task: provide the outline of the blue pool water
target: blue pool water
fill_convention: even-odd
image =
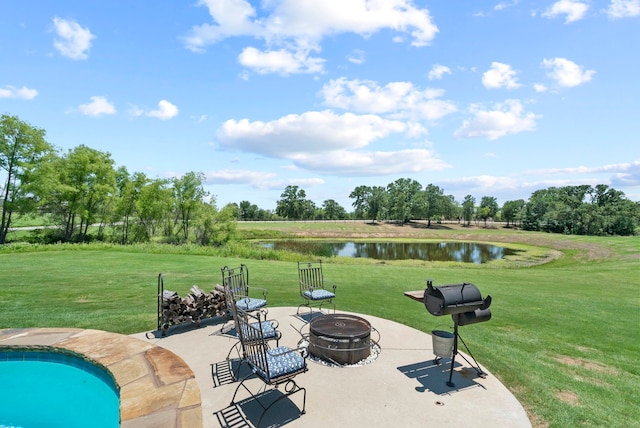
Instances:
[[[0,351],[0,427],[45,428],[114,428],[119,426],[119,392],[112,377],[103,368],[70,354],[55,352],[31,351]]]

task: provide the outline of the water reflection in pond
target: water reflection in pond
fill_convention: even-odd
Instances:
[[[468,242],[452,242],[428,243],[414,242],[410,243],[388,242],[315,242],[290,240],[292,241],[278,241],[262,245],[277,250],[295,251],[320,256],[335,256],[369,258],[384,260],[403,260],[410,259],[434,261],[450,261],[480,264],[499,259],[505,256],[516,254],[516,251],[508,248],[487,244]]]

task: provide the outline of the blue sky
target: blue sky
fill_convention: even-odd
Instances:
[[[206,0],[66,1],[0,1],[0,113],[14,115],[47,131],[47,140],[64,151],[82,144],[111,154],[117,165],[153,178],[179,176],[192,170],[206,174],[206,189],[217,198],[217,206],[245,200],[271,210],[287,185],[299,185],[318,206],[330,198],[352,211],[349,195],[358,185],[384,186],[402,177],[437,185],[461,202],[465,195],[497,197],[498,202],[529,197],[534,190],[555,186],[604,183],[624,192],[631,200],[640,200],[640,53],[640,0],[478,1],[452,0],[419,1],[399,0]]]

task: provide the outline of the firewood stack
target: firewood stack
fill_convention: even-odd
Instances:
[[[161,310],[162,316],[161,328],[163,334],[171,326],[189,322],[199,324],[204,319],[223,315],[226,310],[226,305],[224,295],[217,287],[209,293],[206,292],[196,285],[192,285],[189,294],[182,299],[177,292],[166,290],[162,290],[162,306]]]

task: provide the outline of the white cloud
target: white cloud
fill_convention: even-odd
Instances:
[[[354,49],[349,55],[347,58],[348,61],[355,64],[363,64],[365,61],[365,52],[359,49]]]
[[[144,110],[139,107],[136,105],[130,104],[128,109],[127,112],[130,116],[137,117],[141,116],[144,114]]]
[[[179,111],[177,107],[168,101],[166,100],[161,100],[158,104],[158,109],[156,110],[150,111],[146,113],[147,116],[157,118],[163,120],[167,120],[172,118],[178,115]]]
[[[627,187],[640,186],[640,161],[636,161],[628,164],[623,164],[619,165],[619,170],[614,171],[616,172],[611,178],[611,186],[617,187],[618,186],[623,187]]]
[[[411,173],[426,171],[440,171],[450,167],[447,163],[439,159],[432,151],[425,149],[409,149],[405,150],[384,152],[380,151],[373,152],[359,151],[338,150],[328,154],[299,154],[291,158],[298,167],[328,175],[349,176],[375,176]],[[332,162],[326,162],[329,156]]]
[[[228,37],[249,35],[258,36],[264,33],[264,30],[257,21],[252,22],[251,19],[256,16],[256,12],[249,2],[244,0],[199,0],[198,6],[206,5],[214,22],[212,25],[207,23],[192,28],[190,35],[184,38],[185,46],[189,49],[195,52],[203,52],[207,45],[215,43]]]
[[[5,98],[10,98],[30,100],[34,98],[38,95],[38,90],[28,88],[24,86],[22,88],[18,88],[9,85],[5,88],[0,88],[0,99]]]
[[[604,173],[622,173],[630,171],[640,172],[640,161],[630,162],[632,163],[612,164],[593,167],[587,167],[583,166],[575,167],[541,169],[529,171],[530,174],[548,175],[565,174],[581,174]]]
[[[55,27],[55,31],[59,38],[54,40],[54,47],[64,56],[76,60],[83,59],[87,59],[88,55],[88,51],[91,47],[92,41],[95,37],[88,28],[82,28],[76,21],[54,17],[53,22]]]
[[[324,85],[321,92],[325,104],[332,107],[359,112],[381,114],[388,114],[395,118],[409,118],[413,120],[436,120],[456,111],[455,105],[451,102],[438,99],[445,91],[434,89],[419,90],[411,82],[391,82],[381,87],[377,82],[364,80],[348,80],[343,77],[338,79],[332,80]]]
[[[539,93],[542,93],[547,91],[548,89],[546,85],[539,83],[537,83],[533,85],[535,91]]]
[[[589,4],[584,2],[572,0],[560,0],[555,3],[544,11],[542,14],[543,17],[551,18],[555,18],[561,15],[566,15],[565,19],[565,23],[569,23],[577,21],[583,18],[589,8]]]
[[[207,46],[229,37],[248,36],[264,41],[267,49],[244,48],[242,63],[250,67],[255,60],[259,72],[291,73],[296,72],[317,72],[322,65],[321,58],[309,58],[310,51],[320,51],[319,46],[324,37],[346,33],[354,33],[366,38],[379,31],[387,29],[410,36],[411,45],[418,47],[428,45],[438,32],[428,10],[416,8],[411,0],[390,0],[373,2],[366,0],[313,0],[302,2],[298,0],[273,0],[262,2],[260,10],[256,10],[247,0],[201,0],[199,4],[207,7],[213,22],[193,27],[184,40],[186,48],[196,52],[203,52]],[[273,52],[278,53],[275,59],[263,56]],[[289,70],[275,67],[280,63]],[[294,58],[293,64],[305,64],[294,68],[291,63]],[[283,56],[283,51],[289,51],[289,57]]]
[[[79,106],[79,111],[85,115],[97,117],[103,115],[108,115],[115,114],[116,110],[113,104],[108,101],[105,97],[101,96],[92,96],[90,98],[91,102],[87,104],[83,104]]]
[[[511,177],[503,176],[479,175],[479,176],[462,177],[453,179],[441,180],[440,183],[444,184],[448,192],[449,191],[464,190],[467,194],[485,192],[491,194],[495,194],[496,191],[507,190],[513,190],[518,188],[518,181]]]
[[[271,172],[267,172],[244,170],[220,170],[218,171],[209,172],[205,174],[207,184],[245,184],[260,183],[275,178],[276,174]]]
[[[253,182],[251,185],[254,188],[262,190],[281,190],[286,187],[290,185],[294,185],[299,186],[306,189],[306,188],[318,186],[324,184],[325,180],[318,178],[290,178],[288,179],[277,179]]]
[[[375,115],[356,115],[349,113],[338,115],[330,111],[320,111],[288,116],[269,122],[251,122],[247,119],[226,121],[217,131],[218,140],[222,147],[231,150],[241,150],[270,157],[291,160],[296,167],[325,174],[356,176],[381,175],[414,171],[440,170],[449,167],[428,149],[411,149],[396,151],[366,151],[362,149],[379,140],[395,134],[404,134],[406,138],[418,133],[413,128],[414,124],[384,119]]]
[[[387,120],[375,115],[357,115],[350,113],[338,115],[330,111],[314,111],[301,114],[291,114],[270,122],[255,121],[251,123],[248,119],[236,120],[228,120],[217,130],[217,136],[223,147],[230,149],[242,150],[279,158],[288,158],[301,153],[322,153],[345,148],[353,149],[365,147],[372,142],[392,134],[407,132],[411,128],[402,121]]]
[[[563,178],[554,180],[551,185],[556,185],[562,181],[564,185],[592,184],[590,185],[605,184],[616,188],[633,187],[640,186],[640,159],[633,162],[614,164],[610,164],[592,167],[581,166],[575,167],[538,169],[525,172],[528,174],[544,177],[553,176],[564,176]]]
[[[518,4],[518,0],[514,0],[511,2],[501,2],[494,6],[494,10],[498,11],[506,9],[510,7],[516,6]]]
[[[525,195],[536,190],[554,187],[581,185],[588,185],[595,186],[599,184],[604,184],[617,189],[628,187],[633,188],[640,185],[640,160],[629,163],[615,164],[592,167],[572,167],[529,170],[513,176],[500,176],[482,175],[439,180],[437,184],[444,187],[448,192],[457,193],[461,199],[465,194],[479,195],[486,194],[497,196],[503,203],[507,200],[526,199]]]
[[[277,73],[285,75],[300,73],[317,73],[323,70],[324,59],[311,57],[309,55],[310,51],[302,51],[294,52],[283,49],[278,50],[260,51],[253,47],[247,47],[241,53],[238,58],[239,62],[244,66],[253,70],[260,74]]]
[[[433,65],[431,70],[429,71],[428,75],[428,79],[431,80],[437,80],[442,79],[443,75],[446,74],[451,74],[451,70],[449,67],[437,64]]]
[[[494,140],[509,134],[515,134],[534,130],[536,126],[536,119],[539,117],[532,113],[526,113],[523,106],[519,100],[511,99],[494,106],[493,110],[483,110],[478,106],[472,106],[471,110],[475,116],[472,119],[464,121],[462,126],[454,132],[454,137],[459,138],[486,138],[490,140]]]
[[[543,68],[552,69],[548,74],[549,77],[557,81],[560,86],[567,87],[574,87],[590,81],[595,71],[593,70],[584,70],[583,67],[565,58],[554,58],[552,59],[544,59],[542,63]]]
[[[163,120],[171,119],[179,114],[179,108],[167,100],[161,100],[158,104],[158,109],[152,110],[144,109],[136,105],[130,104],[127,111],[130,116],[135,117],[145,116],[157,118]],[[199,122],[206,120],[206,115],[198,117],[191,117]]]
[[[633,17],[640,16],[640,0],[612,0],[610,5],[606,13],[612,18],[616,18]]]
[[[514,89],[522,86],[517,81],[516,75],[517,73],[507,64],[497,62],[493,62],[490,69],[483,74],[482,82],[485,87],[491,89],[501,88]]]

